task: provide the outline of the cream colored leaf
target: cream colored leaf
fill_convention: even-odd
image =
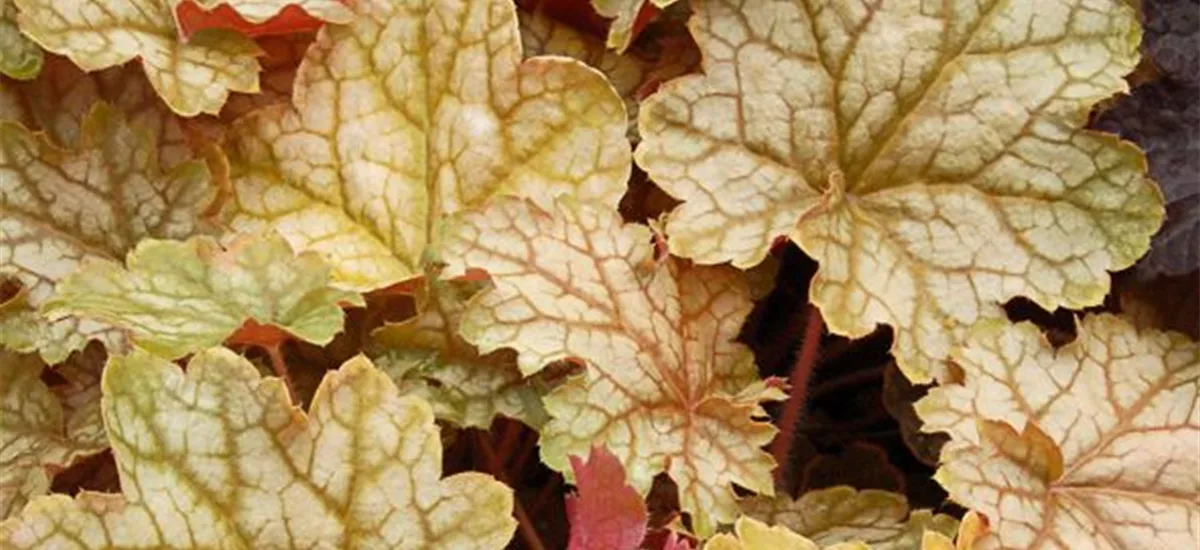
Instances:
[[[560,55],[575,58],[603,72],[623,99],[630,119],[628,134],[631,140],[637,141],[637,115],[642,94],[646,88],[693,71],[699,67],[700,56],[693,43],[681,41],[664,44],[658,53],[650,54],[639,51],[629,51],[622,55],[609,50],[603,41],[560,22],[540,11],[518,10],[521,38],[525,56],[546,55]]]
[[[444,253],[448,278],[475,269],[488,271],[494,286],[474,298],[462,319],[460,334],[486,354],[504,347],[516,349],[521,370],[529,375],[558,360],[577,360],[586,364],[586,373],[571,378],[544,399],[552,420],[542,429],[542,460],[557,471],[567,471],[569,455],[585,456],[593,445],[605,445],[625,466],[631,486],[645,494],[656,474],[667,471],[679,487],[682,509],[692,515],[697,532],[711,534],[716,522],[731,523],[739,514],[731,483],[771,495],[773,460],[760,449],[775,434],[759,402],[782,397],[782,392],[759,381],[750,350],[733,341],[751,305],[744,280],[736,270],[655,260],[649,228],[623,224],[617,212],[563,199],[549,212],[519,199],[500,199],[484,211],[462,215],[448,226]]]
[[[107,445],[103,430],[99,425],[97,370],[91,370],[92,365],[81,359],[68,364],[65,373],[69,387],[59,389],[59,396],[40,379],[44,364],[32,356],[0,351],[0,520],[18,512],[31,498],[48,492],[54,471],[67,467],[75,460],[103,450]]]
[[[11,549],[71,547],[85,549],[147,547],[200,548],[444,548],[448,549],[503,548],[514,530],[512,491],[484,474],[466,473],[441,479],[441,445],[430,407],[418,398],[400,397],[391,381],[360,356],[325,377],[307,416],[292,406],[279,379],[261,379],[251,363],[220,347],[196,354],[185,373],[175,365],[141,352],[112,360],[105,370],[103,412],[121,475],[122,495],[84,492],[74,500],[58,495],[33,500],[20,515],[0,523],[0,544]]]
[[[882,323],[894,327],[897,364],[917,383],[939,374],[952,346],[977,319],[1002,317],[999,304],[1022,295],[1049,309],[1097,305],[1108,290],[1108,271],[1125,268],[1144,252],[1163,215],[1161,196],[1147,177],[1143,154],[1118,138],[1081,129],[1091,104],[1127,87],[1122,77],[1137,64],[1138,27],[1133,9],[1123,0],[1052,0],[1044,2],[963,1],[934,6],[915,0],[894,0],[869,4],[823,0],[698,0],[690,28],[704,54],[703,73],[668,82],[642,106],[637,161],[663,190],[684,201],[665,222],[671,251],[702,263],[731,262],[740,268],[758,264],[778,237],[787,236],[821,264],[810,291],[832,332],[853,337],[865,336]]]
[[[95,319],[129,331],[138,346],[172,359],[220,344],[248,321],[274,326],[300,339],[326,345],[342,330],[343,314],[339,304],[364,305],[360,294],[330,288],[330,268],[315,253],[294,254],[288,244],[276,234],[257,236],[242,235],[225,250],[209,237],[197,237],[184,242],[147,239],[140,242],[126,260],[127,268],[110,260],[89,261],[59,283],[55,293],[42,307],[52,319],[67,316]]]
[[[206,11],[210,11],[222,6],[227,6],[251,23],[262,23],[280,14],[285,8],[292,7],[298,8],[309,15],[324,22],[343,24],[350,22],[353,18],[353,12],[347,5],[350,1],[334,0],[171,0],[177,5],[183,2],[192,2]]]
[[[877,490],[855,490],[848,485],[811,491],[794,500],[784,494],[774,498],[754,497],[743,501],[742,508],[747,516],[772,524],[781,525],[822,545],[831,545],[846,542],[865,542],[874,550],[916,550],[921,547],[923,534],[928,531],[939,532],[952,537],[956,531],[958,522],[949,516],[924,510],[910,511],[906,498],[899,494]]]
[[[26,80],[36,77],[41,69],[43,62],[43,52],[39,46],[20,33],[16,20],[16,7],[12,0],[0,0],[0,74],[19,80]]]
[[[869,546],[860,542],[840,543],[830,546],[820,546],[815,542],[790,530],[786,527],[781,525],[770,526],[755,519],[743,516],[736,521],[734,534],[721,534],[712,538],[703,546],[704,550],[819,550],[870,550]]]
[[[217,114],[231,91],[254,93],[258,91],[257,48],[251,40],[232,32],[202,33],[185,42],[178,36],[171,2],[160,0],[13,0],[19,9],[18,22],[22,31],[47,50],[67,56],[84,70],[93,71],[122,64],[135,58],[139,59],[153,88],[174,111],[186,116],[202,113]]]
[[[1033,324],[980,323],[953,357],[965,373],[964,384],[935,388],[917,406],[929,431],[943,430],[953,438],[943,449],[937,478],[955,500],[988,517],[992,534],[982,539],[979,548],[1163,549],[1193,547],[1200,543],[1200,346],[1178,334],[1136,329],[1123,319],[1101,314],[1081,321],[1076,340],[1055,351]]]
[[[639,14],[648,1],[658,8],[665,8],[678,0],[591,0],[592,5],[598,14],[606,18],[613,18],[609,30],[607,41],[607,46],[623,53],[630,45],[634,38],[634,27]]]
[[[394,2],[386,0],[360,0],[353,5],[359,14],[351,26],[325,26],[299,68],[292,105],[260,110],[235,128],[235,197],[227,212],[232,224],[243,231],[273,226],[298,250],[315,250],[329,257],[339,284],[359,290],[378,289],[419,275],[433,230],[443,215],[479,205],[497,195],[530,196],[547,205],[553,196],[565,193],[615,206],[631,170],[623,103],[601,74],[577,61],[547,56],[523,61],[514,6],[508,0]]]
[[[373,333],[374,346],[381,349],[373,361],[392,378],[404,394],[417,394],[429,401],[437,417],[465,427],[488,428],[497,414],[517,419],[534,428],[540,428],[547,420],[541,401],[547,385],[535,377],[526,381],[518,368],[515,354],[510,350],[501,350],[482,355],[458,335],[457,329],[468,299],[480,290],[480,284],[432,281],[426,289],[423,308],[417,316],[404,322],[386,326]]]
[[[121,113],[102,103],[95,106],[81,126],[78,151],[66,151],[16,123],[0,122],[0,276],[13,277],[25,286],[28,306],[40,307],[52,293],[55,284],[77,269],[85,259],[119,259],[143,238],[182,238],[203,231],[202,216],[217,195],[205,164],[195,160],[177,162],[173,169],[162,169],[155,138],[128,123]],[[38,345],[50,363],[61,361],[70,350],[81,346],[89,338],[98,338],[115,347],[120,339],[105,325],[69,318],[50,324],[24,313],[37,323]],[[0,315],[15,313],[7,307]]]

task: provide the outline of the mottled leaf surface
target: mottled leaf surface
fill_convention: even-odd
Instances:
[[[353,3],[358,15],[352,25],[324,27],[299,68],[292,105],[262,110],[235,127],[235,198],[226,212],[232,224],[243,231],[273,226],[297,249],[317,251],[329,257],[338,283],[359,290],[377,289],[418,276],[433,230],[443,215],[479,205],[498,195],[530,196],[544,204],[564,193],[614,206],[623,192],[630,167],[624,108],[620,98],[600,73],[575,60],[550,57],[523,60],[515,9],[507,0],[394,2],[383,0],[364,0]]]
[[[461,335],[486,353],[505,347],[517,350],[520,369],[529,375],[563,358],[583,362],[587,370],[554,390],[544,401],[552,419],[541,432],[542,460],[556,470],[566,470],[567,456],[587,453],[593,445],[605,445],[623,463],[632,486],[644,494],[656,474],[666,471],[679,486],[682,509],[691,514],[698,533],[710,534],[717,523],[731,523],[739,515],[732,484],[771,495],[773,460],[760,448],[773,438],[774,428],[766,422],[759,402],[780,398],[783,392],[760,381],[749,349],[733,341],[752,303],[742,274],[728,267],[701,267],[678,261],[656,259],[648,227],[623,224],[616,212],[561,199],[549,212],[530,202],[504,198],[483,211],[459,216],[448,226],[444,251],[448,277],[462,275],[469,269],[487,271],[494,286],[473,299],[462,320]]]
[[[947,431],[952,439],[943,449],[937,478],[954,500],[987,516],[992,530],[979,547],[1039,550],[1045,548],[1150,549],[1190,547],[1200,543],[1200,346],[1179,334],[1137,329],[1119,317],[1100,315],[1086,318],[1079,325],[1077,339],[1055,351],[1033,324],[992,321],[976,326],[954,358],[966,375],[963,383],[934,388],[917,406],[929,431]]]
[[[221,347],[196,354],[185,372],[173,364],[141,352],[112,360],[104,372],[102,410],[121,475],[122,495],[85,492],[73,499],[59,494],[33,500],[21,514],[0,524],[0,544],[11,549],[70,547],[84,549],[148,547],[202,548],[427,548],[466,549],[503,548],[514,531],[511,491],[486,475],[470,472],[441,479],[441,445],[430,407],[418,398],[398,396],[395,386],[367,360],[358,357],[325,376],[307,416],[288,402],[287,391],[279,379],[263,379],[248,361]]]
[[[1161,198],[1146,174],[1144,156],[1132,145],[1081,128],[1091,104],[1127,87],[1122,77],[1136,65],[1139,33],[1133,9],[1121,0],[1056,0],[1035,3],[986,0],[950,3],[938,9],[916,0],[877,3],[758,0],[706,0],[693,2],[692,32],[704,55],[703,74],[670,81],[642,105],[637,161],[663,190],[684,201],[665,222],[672,252],[705,264],[729,261],[741,268],[759,264],[778,237],[788,236],[821,265],[810,292],[832,332],[858,338],[887,323],[895,330],[894,352],[902,371],[919,383],[938,375],[952,346],[977,319],[1002,316],[998,305],[1015,296],[1027,296],[1045,308],[1091,306],[1101,301],[1108,288],[1108,271],[1126,268],[1144,253],[1162,218]]]

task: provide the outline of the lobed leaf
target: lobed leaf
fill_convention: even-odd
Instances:
[[[35,78],[40,71],[43,63],[43,52],[39,46],[20,33],[16,20],[16,7],[13,0],[0,0],[0,74],[14,79],[25,80]]]
[[[212,238],[196,237],[185,242],[145,239],[127,256],[127,268],[108,260],[90,261],[58,283],[55,294],[42,307],[52,319],[67,316],[95,319],[130,332],[134,341],[143,349],[174,359],[222,343],[248,321],[273,326],[303,340],[327,345],[342,328],[343,316],[340,304],[364,305],[360,294],[330,288],[330,270],[319,255],[308,253],[296,255],[281,237],[270,234],[262,236],[239,236],[224,251]]]
[[[18,22],[21,30],[45,49],[68,57],[77,65],[89,72],[122,64],[135,58],[139,59],[152,86],[173,110],[186,117],[201,113],[217,114],[231,91],[253,93],[258,91],[257,47],[248,38],[232,32],[210,32],[185,41],[177,35],[171,3],[161,0],[13,0],[19,9]]]
[[[416,316],[403,322],[385,326],[372,333],[373,347],[380,349],[373,361],[400,387],[403,394],[416,394],[430,402],[438,419],[466,427],[488,428],[498,414],[519,420],[536,429],[546,423],[547,415],[541,401],[543,395],[542,384],[525,380],[517,366],[516,356],[508,349],[482,355],[456,333],[468,299],[479,291],[480,285],[468,282],[447,282],[431,281],[423,289],[422,309]]]
[[[646,90],[673,78],[693,71],[699,64],[699,53],[690,42],[670,41],[656,54],[648,54],[638,51],[619,54],[609,50],[603,41],[580,31],[549,16],[542,10],[532,11],[518,10],[522,43],[526,55],[560,55],[577,59],[602,72],[623,99],[630,119],[628,134],[631,140],[637,141],[637,115],[642,97]]]
[[[783,526],[810,539],[818,545],[826,546],[849,542],[867,543],[873,550],[915,550],[921,547],[925,532],[937,532],[953,538],[959,524],[953,517],[924,510],[910,511],[906,498],[899,494],[877,490],[856,490],[846,485],[824,489],[809,491],[794,500],[784,494],[773,498],[754,497],[743,501],[742,508],[747,517],[757,519],[769,524]]]
[[[257,112],[234,127],[235,167],[234,198],[226,212],[234,227],[247,231],[272,226],[298,250],[315,250],[329,257],[338,284],[358,290],[378,289],[420,275],[433,230],[443,215],[479,205],[499,195],[530,196],[544,204],[563,192],[615,206],[631,170],[623,104],[602,75],[577,61],[551,57],[523,61],[514,6],[505,0],[471,2],[362,0],[353,4],[359,15],[352,25],[324,27],[299,68],[292,104]]]
[[[140,547],[211,548],[503,548],[514,531],[512,491],[484,474],[466,473],[441,479],[441,446],[430,408],[418,398],[398,397],[395,386],[364,358],[355,358],[325,377],[307,416],[292,406],[279,379],[261,379],[253,365],[224,348],[214,348],[195,355],[185,373],[176,366],[143,352],[112,359],[104,374],[103,413],[121,475],[122,495],[84,492],[73,500],[60,494],[33,500],[20,515],[0,523],[0,540],[6,548],[119,548]]]
[[[775,433],[759,403],[782,397],[782,391],[759,380],[750,350],[733,341],[751,305],[744,279],[735,270],[654,259],[649,228],[622,224],[617,212],[560,199],[549,212],[529,202],[511,198],[495,200],[486,210],[459,215],[445,230],[445,277],[461,276],[469,269],[486,270],[495,286],[471,300],[459,332],[485,354],[504,347],[516,349],[521,372],[529,375],[558,360],[571,359],[586,364],[586,374],[573,377],[544,398],[551,420],[542,430],[542,461],[559,472],[566,469],[567,456],[584,454],[594,445],[604,445],[621,460],[635,489],[644,494],[656,473],[667,472],[679,486],[682,509],[691,514],[698,533],[710,534],[716,522],[732,523],[738,512],[731,482],[760,493],[772,494],[772,459],[760,449]]]
[[[1139,145],[1145,152],[1149,161],[1150,173],[1162,188],[1166,201],[1166,222],[1153,239],[1150,251],[1137,265],[1138,274],[1147,279],[1159,275],[1181,275],[1200,268],[1200,182],[1200,106],[1194,100],[1195,90],[1174,85],[1166,81],[1158,81],[1139,86],[1128,96],[1120,98],[1114,106],[1100,114],[1094,125],[1098,128],[1115,132]]]
[[[646,18],[644,14],[649,10],[665,8],[678,0],[631,0],[591,0],[592,6],[598,14],[606,18],[612,18],[607,39],[607,46],[622,53],[627,49],[636,38],[640,28],[646,24]]]
[[[1055,351],[1033,324],[980,323],[953,357],[966,375],[963,384],[938,387],[916,405],[929,431],[947,431],[952,439],[943,449],[937,478],[953,499],[988,517],[992,533],[984,538],[980,548],[1114,548],[1143,549],[1191,547],[1200,542],[1200,346],[1178,334],[1136,329],[1122,318],[1102,314],[1082,320],[1076,340]]]
[[[567,514],[570,524],[569,550],[613,550],[639,548],[645,536],[648,516],[647,505],[638,492],[626,483],[624,469],[617,457],[603,447],[594,445],[586,461],[576,456],[569,457],[578,493],[566,497]]]
[[[1146,174],[1141,152],[1111,136],[1080,129],[1090,104],[1127,87],[1121,77],[1136,65],[1139,32],[1132,8],[1120,0],[1054,0],[1047,2],[950,2],[937,9],[915,0],[871,4],[822,1],[704,0],[693,3],[692,33],[704,54],[703,73],[668,82],[641,106],[638,162],[661,188],[685,202],[669,215],[665,227],[671,251],[700,263],[731,262],[740,268],[759,264],[778,237],[787,236],[822,265],[809,291],[833,333],[861,338],[882,322],[894,328],[896,361],[909,377],[920,383],[940,374],[943,359],[975,320],[1003,316],[998,304],[1025,295],[1046,309],[1099,304],[1108,287],[1108,271],[1126,268],[1142,255],[1162,219],[1161,197]]]
[[[63,150],[44,135],[35,134],[19,124],[0,120],[0,262],[0,276],[15,277],[26,289],[25,299],[31,307],[40,307],[49,297],[55,285],[89,259],[118,259],[144,238],[183,238],[204,231],[203,216],[217,195],[205,163],[188,156],[174,159],[174,168],[163,168],[164,155],[155,137],[127,122],[122,113],[101,102],[93,106],[78,129],[78,151]],[[33,323],[34,345],[53,364],[94,336],[110,346],[117,346],[119,339],[108,326],[69,318],[51,325],[38,316],[25,312],[17,323]],[[20,308],[7,307],[0,317],[12,314]]]
[[[871,550],[868,546],[862,543],[841,543],[831,546],[821,546],[806,537],[799,535],[780,525],[770,526],[752,518],[743,516],[736,521],[734,534],[720,534],[712,538],[703,546],[703,550],[776,550],[783,549],[806,550]]]
[[[341,0],[171,0],[174,4],[174,13],[180,35],[187,39],[201,31],[211,29],[225,29],[235,31],[246,36],[258,36],[280,34],[289,34],[314,31],[326,22],[341,24],[349,23],[353,18],[353,11]]]
[[[99,420],[98,364],[80,358],[64,366],[61,373],[68,381],[67,387],[53,391],[40,379],[44,364],[34,357],[0,350],[0,520],[14,515],[32,498],[48,492],[53,473],[68,466],[77,459],[102,451],[108,445]]]

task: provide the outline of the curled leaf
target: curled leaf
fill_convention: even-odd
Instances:
[[[964,346],[953,356],[966,375],[963,384],[935,388],[916,406],[929,431],[940,430],[950,433],[936,477],[953,499],[985,515],[992,525],[984,547],[1037,549],[1066,547],[1150,549],[1191,547],[1200,542],[1200,346],[1178,334],[1136,329],[1121,318],[1101,314],[1082,320],[1076,340],[1055,351],[1034,325],[989,321],[974,328]]]
[[[16,20],[16,7],[13,0],[0,0],[0,74],[14,79],[27,80],[36,77],[41,69],[43,62],[43,52],[38,45],[20,33]]]
[[[421,274],[433,231],[443,215],[479,205],[498,195],[530,196],[547,205],[553,196],[565,193],[615,206],[631,170],[623,104],[601,74],[572,59],[548,57],[523,60],[514,7],[508,0],[468,2],[362,0],[353,3],[358,15],[352,25],[324,27],[300,67],[291,105],[260,110],[235,127],[234,198],[226,212],[232,224],[243,231],[272,226],[298,250],[315,250],[329,257],[338,284],[359,290],[379,289]]]
[[[664,191],[684,201],[665,221],[671,251],[701,263],[727,262],[743,268],[759,263],[779,236],[787,236],[822,265],[809,291],[833,333],[863,337],[882,323],[894,327],[896,363],[917,383],[939,374],[952,346],[977,319],[1003,317],[999,304],[1017,296],[1027,296],[1046,309],[1099,304],[1108,289],[1108,271],[1127,267],[1143,254],[1162,219],[1161,197],[1145,173],[1145,159],[1136,148],[1111,136],[1081,129],[1091,104],[1127,87],[1122,78],[1137,62],[1138,29],[1133,9],[1121,0],[1053,0],[1046,2],[964,2],[933,10],[918,0],[881,4],[703,0],[693,3],[692,33],[704,54],[703,73],[669,81],[642,105],[637,161]]]
[[[318,255],[311,253],[296,255],[281,237],[271,234],[257,237],[242,236],[224,250],[212,238],[198,237],[184,242],[147,239],[139,242],[126,261],[127,268],[109,260],[89,261],[58,284],[55,294],[42,308],[53,318],[71,316],[96,319],[131,332],[138,346],[173,359],[219,344],[249,321],[278,328],[295,337],[319,344],[327,344],[342,327],[343,317],[339,304],[362,305],[361,295],[329,287],[330,269]]]
[[[122,495],[85,492],[73,499],[59,494],[35,499],[17,516],[0,524],[0,544],[9,549],[69,547],[85,549],[144,547],[231,548],[425,548],[468,549],[503,548],[514,531],[512,491],[485,475],[470,472],[441,479],[441,444],[430,408],[417,398],[398,397],[394,384],[362,357],[350,361],[324,378],[307,416],[293,407],[279,379],[263,379],[248,361],[221,347],[196,354],[185,372],[173,364],[141,352],[111,360],[104,373],[103,413],[121,475]]]
[[[353,11],[341,0],[169,0],[175,2],[175,16],[180,36],[188,40],[201,30],[220,29],[230,30],[246,36],[256,36],[310,32],[320,28],[325,22],[343,24],[352,21]]]
[[[731,523],[739,514],[732,482],[759,493],[773,493],[772,459],[760,449],[775,433],[759,403],[782,397],[782,391],[759,380],[749,349],[733,341],[751,305],[745,281],[736,270],[655,259],[649,228],[623,224],[616,212],[560,199],[550,212],[518,199],[499,199],[482,211],[460,215],[445,229],[445,277],[462,276],[469,268],[486,271],[495,285],[472,300],[462,320],[461,335],[486,353],[505,347],[516,349],[521,370],[529,375],[558,360],[569,359],[586,363],[586,373],[569,379],[544,399],[552,420],[542,429],[542,459],[553,468],[565,471],[568,456],[587,453],[593,445],[605,445],[624,465],[632,486],[644,495],[656,474],[666,471],[679,487],[682,510],[691,514],[698,533],[710,534],[718,523]]]

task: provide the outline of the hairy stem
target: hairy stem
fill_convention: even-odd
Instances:
[[[784,482],[790,472],[790,456],[796,433],[795,428],[803,410],[808,384],[816,364],[820,341],[823,330],[823,321],[819,311],[815,306],[809,303],[805,326],[805,330],[801,345],[791,372],[789,382],[791,388],[789,398],[784,407],[778,425],[779,431],[771,446],[771,451],[777,464],[775,472],[776,484],[781,487],[785,486]]]

